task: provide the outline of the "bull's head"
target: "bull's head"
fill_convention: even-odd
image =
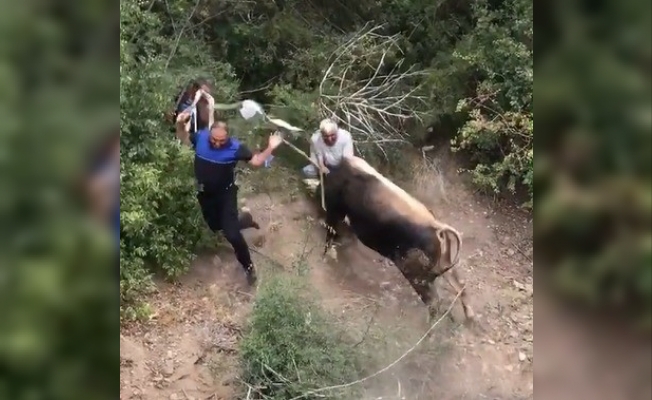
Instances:
[[[459,295],[466,318],[471,321],[474,317],[474,312],[468,301],[464,282],[460,277],[457,269],[452,269],[459,263],[462,244],[461,234],[453,228],[443,223],[438,223],[436,230],[436,236],[440,250],[438,259],[433,267],[437,276],[443,275],[446,281]],[[453,245],[454,240],[456,243],[455,249]],[[432,290],[435,290],[433,286]]]
[[[438,221],[433,211],[432,210],[428,210],[433,217],[435,221],[432,228],[434,229],[436,235],[437,243],[434,243],[435,247],[440,249],[438,260],[433,261],[437,264],[433,266],[436,270],[438,276],[443,274],[455,266],[459,261],[462,245],[462,241],[460,233],[452,227],[444,223]],[[456,248],[454,251],[452,244],[453,239],[456,243]]]
[[[456,266],[459,261],[461,251],[462,243],[461,235],[454,228],[447,226],[448,227],[441,228],[437,230],[436,236],[440,250],[440,256],[436,266],[438,276],[443,274],[455,266]],[[456,246],[453,246],[453,242],[455,242]]]

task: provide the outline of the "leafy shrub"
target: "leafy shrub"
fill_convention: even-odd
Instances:
[[[474,96],[460,99],[457,111],[467,111],[470,117],[460,130],[453,142],[455,150],[466,149],[477,163],[472,173],[476,183],[497,193],[505,189],[513,193],[518,185],[523,185],[528,189],[531,199],[533,186],[533,114],[532,87],[533,83],[532,16],[532,3],[521,0],[508,0],[496,9],[491,9],[486,1],[474,3],[474,15],[477,21],[475,29],[460,41],[454,54],[477,79]],[[532,208],[532,200],[525,205]]]
[[[265,399],[288,399],[322,387],[345,383],[356,379],[360,370],[356,362],[356,354],[344,340],[343,332],[338,332],[324,312],[304,289],[303,282],[299,276],[273,275],[258,290],[256,302],[249,320],[249,328],[241,342],[241,356],[244,382],[257,390],[257,395]],[[356,398],[354,393],[338,392],[318,394],[338,399],[347,398]],[[316,398],[316,395],[306,397],[307,399]]]
[[[652,85],[648,73],[641,68],[634,55],[647,54],[649,47],[617,40],[625,29],[634,32],[643,27],[618,17],[629,11],[627,4],[615,2],[614,7],[598,7],[590,14],[576,12],[573,18],[566,18],[574,8],[570,4],[550,19],[548,25],[564,35],[548,35],[539,51],[536,82],[538,125],[546,133],[537,139],[535,232],[537,268],[554,272],[554,289],[599,313],[611,312],[619,317],[629,316],[649,331],[652,327],[652,251],[651,247],[652,191],[650,176],[652,160],[652,121],[650,117]],[[591,26],[591,30],[574,30],[579,26]],[[640,17],[649,19],[649,13],[639,12]],[[649,40],[649,35],[640,34],[639,38]],[[605,16],[596,20],[595,15]]]
[[[195,186],[192,169],[192,151],[181,146],[176,140],[171,127],[163,120],[163,113],[171,107],[172,100],[180,84],[197,75],[198,71],[211,71],[216,96],[222,100],[234,97],[236,87],[229,65],[210,60],[209,52],[199,40],[184,39],[178,46],[175,38],[164,34],[165,21],[157,14],[141,7],[134,0],[122,3],[121,17],[121,179],[121,299],[126,306],[150,287],[150,273],[160,271],[167,277],[175,277],[184,272],[189,265],[195,249],[206,231],[197,206],[194,192]]]

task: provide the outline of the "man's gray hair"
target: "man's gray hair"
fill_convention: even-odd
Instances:
[[[338,124],[330,119],[324,119],[320,122],[319,129],[322,133],[336,133],[338,130]]]

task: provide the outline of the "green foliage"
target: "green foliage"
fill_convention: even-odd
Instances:
[[[533,31],[532,3],[524,0],[510,0],[502,3],[500,8],[490,9],[486,1],[476,2],[473,7],[476,24],[475,29],[460,41],[453,56],[462,62],[462,68],[466,68],[477,79],[473,96],[463,98],[458,102],[457,111],[468,111],[469,119],[461,128],[458,135],[453,141],[456,150],[463,149],[471,154],[476,164],[472,172],[476,183],[497,193],[505,189],[513,193],[518,185],[526,186],[531,198],[533,189],[533,103],[532,99],[533,65],[532,35]],[[531,200],[526,205],[532,207]]]
[[[256,398],[285,400],[323,387],[350,382],[358,377],[360,370],[356,362],[356,354],[351,345],[346,343],[344,333],[337,330],[328,315],[321,309],[305,287],[305,283],[299,276],[273,275],[259,288],[254,308],[250,317],[248,330],[240,343],[243,380],[246,384],[257,389],[253,392]],[[338,391],[318,394],[334,399],[359,398],[354,391],[345,392]],[[319,397],[314,395],[305,397],[310,399]]]
[[[279,117],[296,126],[301,127],[307,131],[306,134],[311,134],[317,129],[320,119],[318,103],[320,98],[316,91],[308,92],[298,90],[287,84],[284,85],[276,85],[271,89],[270,94],[275,99],[274,103],[270,108],[270,114]]]
[[[73,187],[87,171],[84,163],[88,149],[102,133],[116,128],[117,72],[115,68],[116,50],[107,38],[116,36],[117,4],[102,2],[47,5],[35,2],[6,5],[2,13],[3,36],[8,40],[2,47],[3,61],[0,70],[3,98],[0,107],[0,313],[0,399],[107,400],[119,398],[119,363],[117,281],[117,256],[113,233],[90,222]]]
[[[652,213],[651,163],[652,143],[652,82],[648,73],[650,64],[650,3],[646,1],[644,10],[638,9],[639,5],[624,3],[603,4],[593,9],[591,15],[586,15],[580,5],[570,2],[548,19],[557,34],[548,36],[537,57],[537,78],[536,82],[538,125],[546,134],[537,139],[535,233],[539,268],[546,266],[554,273],[554,287],[562,294],[591,305],[600,312],[613,311],[617,314],[632,316],[652,328],[652,263],[650,259],[650,241]]]
[[[214,81],[216,98],[229,99],[235,96],[236,85],[229,65],[211,60],[209,49],[200,41],[184,38],[178,41],[173,35],[164,35],[169,22],[156,13],[144,9],[134,0],[122,4],[121,33],[121,174],[121,298],[126,306],[150,287],[149,275],[153,272],[163,272],[165,277],[175,277],[185,271],[205,230],[196,204],[192,166],[192,152],[177,143],[171,128],[163,119],[163,113],[172,107],[172,97],[177,95],[178,86],[197,76],[208,77]]]

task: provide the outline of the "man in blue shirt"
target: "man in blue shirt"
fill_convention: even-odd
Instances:
[[[261,167],[272,153],[283,141],[279,134],[273,134],[269,137],[267,149],[255,155],[243,144],[235,138],[229,136],[227,123],[223,120],[218,120],[209,128],[203,129],[192,134],[187,127],[187,123],[191,117],[190,112],[182,112],[177,119],[177,136],[183,143],[192,147],[195,151],[194,169],[198,187],[198,192],[197,196],[203,216],[210,229],[214,232],[221,230],[228,242],[232,245],[237,259],[244,269],[246,274],[248,283],[252,286],[256,280],[256,273],[247,244],[240,230],[252,227],[258,228],[251,215],[247,212],[239,215],[237,204],[237,187],[235,183],[234,171],[238,161],[243,161],[255,167]]]

